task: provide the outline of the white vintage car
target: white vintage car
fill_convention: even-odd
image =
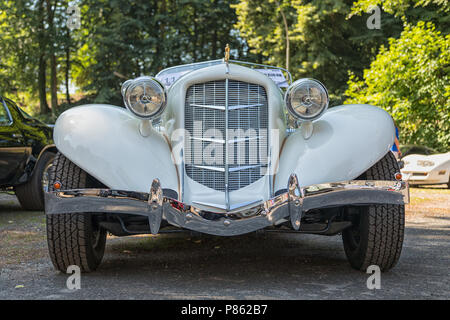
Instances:
[[[410,185],[433,185],[446,184],[449,189],[450,187],[450,152],[446,152],[448,153],[428,155],[412,154],[406,156],[401,160],[404,162],[404,166],[401,170],[404,180],[408,181]]]
[[[49,253],[55,267],[64,273],[69,265],[78,265],[85,273],[96,269],[102,260],[107,232],[117,236],[180,231],[191,231],[222,236],[235,236],[260,230],[328,235],[342,234],[345,252],[352,267],[362,270],[373,264],[387,271],[398,262],[402,246],[404,229],[404,204],[408,202],[408,185],[402,181],[398,165],[390,150],[394,139],[394,124],[389,114],[380,108],[368,105],[345,105],[328,109],[329,98],[325,86],[314,79],[301,79],[291,83],[290,74],[280,68],[223,59],[174,67],[162,71],[155,77],[142,77],[126,81],[121,88],[126,108],[109,105],[86,105],[70,109],[59,116],[54,129],[54,139],[58,152],[50,172],[51,185],[46,197],[46,211]]]

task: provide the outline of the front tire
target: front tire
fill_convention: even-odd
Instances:
[[[44,190],[43,181],[48,173],[49,168],[55,156],[55,154],[51,152],[45,152],[41,156],[34,169],[33,174],[30,180],[23,184],[19,185],[14,188],[16,195],[22,207],[26,210],[40,211],[44,210]]]
[[[404,231],[405,209],[403,205],[382,204],[384,205],[373,205],[369,206],[348,208],[346,211],[347,216],[353,223],[352,227],[345,230],[342,235],[345,252],[348,260],[353,268],[364,271],[371,265],[377,265],[383,271],[388,271],[398,262],[401,252],[403,243]],[[368,180],[395,180],[394,174],[399,171],[398,164],[393,154],[390,152],[378,162],[364,173],[359,179]]]
[[[65,273],[70,265],[76,265],[80,268],[82,272],[90,272],[96,270],[100,264],[104,254],[106,241],[106,231],[100,227],[94,215],[87,213],[71,213],[67,214],[46,214],[47,230],[47,238],[49,253],[54,267],[60,271]],[[57,181],[61,183],[62,189],[79,189],[92,187],[96,187],[96,182],[84,171],[78,167],[63,155],[59,152],[55,158],[50,171],[50,191],[54,191],[53,184]]]

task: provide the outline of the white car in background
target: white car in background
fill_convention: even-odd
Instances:
[[[406,155],[402,160],[404,162],[404,166],[401,170],[403,176],[403,180],[408,181],[410,185],[428,185],[445,184],[450,188],[450,152],[442,154],[425,155],[415,154]]]

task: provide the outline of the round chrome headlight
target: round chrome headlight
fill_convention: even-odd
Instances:
[[[296,118],[304,120],[313,120],[318,118],[325,112],[328,107],[329,101],[328,93],[324,85],[318,81],[313,79],[301,79],[294,82],[286,91],[285,98],[286,105],[290,113]]]
[[[133,80],[127,80],[122,86],[121,90],[124,100],[125,105],[129,111],[139,118],[148,119],[154,118],[160,115],[164,109],[167,101],[166,93],[162,84],[152,77],[140,77]]]

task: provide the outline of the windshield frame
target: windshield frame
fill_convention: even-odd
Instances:
[[[156,74],[155,78],[160,78],[164,75],[172,73],[174,74],[182,72],[182,75],[177,78],[172,84],[185,75],[193,71],[215,65],[225,63],[225,59],[218,59],[216,60],[212,60],[174,66],[166,68],[162,70]],[[254,68],[259,67],[262,69],[276,69],[284,72],[287,76],[286,80],[289,87],[292,83],[292,76],[290,72],[286,69],[279,67],[249,62],[237,60],[229,60],[231,63],[243,65],[248,67],[249,66]],[[177,69],[180,69],[180,71],[172,72]]]

